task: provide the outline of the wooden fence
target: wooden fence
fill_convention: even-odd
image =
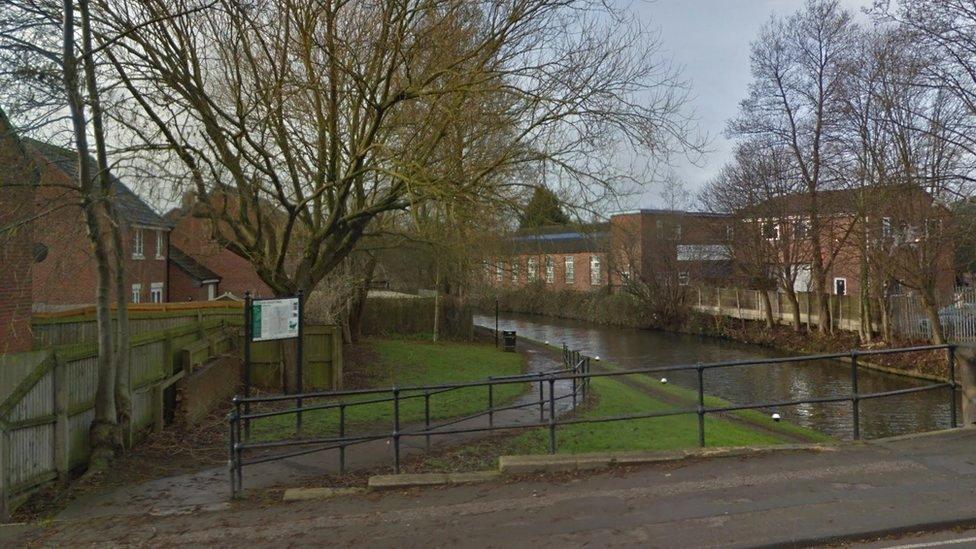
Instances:
[[[88,434],[94,415],[94,405],[97,382],[97,348],[93,345],[76,345],[67,347],[0,356],[0,514],[6,520],[10,510],[25,498],[33,488],[52,480],[66,478],[70,469],[87,463],[89,453]],[[132,417],[126,442],[130,445],[151,428],[160,429],[163,422],[163,391],[182,377],[188,369],[182,363],[186,356],[185,350],[200,341],[206,341],[208,351],[214,355],[229,352],[237,343],[222,320],[211,319],[161,331],[133,336],[130,351]]]
[[[693,309],[704,313],[742,319],[762,321],[765,317],[760,290],[747,289],[699,287],[692,289],[691,304]],[[959,342],[976,342],[976,291],[972,288],[956,288],[950,298],[943,301],[940,316],[945,335],[949,340]],[[931,338],[931,329],[919,296],[914,294],[898,294],[890,297],[888,304],[892,330],[895,335],[910,340],[926,340]],[[828,295],[828,301],[834,329],[859,331],[861,319],[861,309],[858,296],[846,295]],[[790,324],[793,320],[792,308],[786,295],[780,292],[768,291],[774,319],[777,323]],[[819,325],[819,317],[815,305],[811,303],[810,294],[805,292],[797,292],[801,324]],[[876,299],[869,302],[874,330],[879,331],[878,319],[880,306]]]
[[[231,301],[197,302],[148,304],[132,304],[128,306],[130,317],[130,333],[137,334],[163,330],[206,320],[224,320],[230,323],[243,323],[243,303]],[[32,324],[33,338],[37,347],[96,342],[97,336],[97,326],[95,320],[95,312],[93,307],[86,307],[55,313],[37,313],[33,315]]]
[[[3,519],[37,487],[52,480],[66,479],[69,471],[86,464],[89,456],[88,432],[93,419],[97,379],[95,322],[89,311],[73,311],[69,314],[41,315],[34,322],[37,344],[49,347],[34,352],[0,355],[0,515]],[[164,419],[164,390],[211,359],[229,353],[239,356],[243,310],[238,302],[192,308],[186,304],[131,308],[133,329],[130,351],[132,417],[125,444],[132,445],[150,431],[162,428]],[[308,389],[340,389],[342,376],[341,333],[335,326],[307,325],[305,329],[305,378]],[[271,390],[279,388],[285,347],[292,342],[270,341],[252,344],[252,362],[257,377],[266,379]]]

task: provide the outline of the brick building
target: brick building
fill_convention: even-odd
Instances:
[[[674,276],[678,284],[713,283],[719,280],[727,281],[731,275],[727,236],[728,216],[698,212],[642,209],[613,215],[608,223],[590,224],[579,226],[552,226],[518,231],[508,241],[507,255],[489,265],[487,276],[492,285],[515,287],[537,282],[552,290],[570,289],[580,291],[606,286],[619,287],[632,275]]]
[[[36,261],[32,270],[32,290],[33,311],[62,310],[93,303],[95,299],[95,265],[80,206],[82,198],[77,191],[77,154],[73,151],[34,140],[26,139],[27,148],[40,171],[40,185],[36,194],[38,211],[50,212],[33,222]],[[169,235],[173,224],[161,216],[117,178],[114,182],[114,204],[122,225],[125,261],[127,300],[134,303],[147,302],[164,302],[168,300],[167,270]]]
[[[34,243],[33,226],[28,222],[35,214],[35,196],[39,174],[26,149],[18,138],[4,115],[0,112],[0,204],[0,296],[0,354],[29,350],[32,344],[30,328],[32,301],[32,288],[31,269],[34,259]]]
[[[948,209],[936,203],[931,195],[915,186],[891,186],[866,189],[844,189],[824,191],[819,194],[817,208],[821,220],[822,262],[828,268],[826,273],[827,291],[835,295],[855,295],[859,293],[862,269],[886,269],[886,275],[896,280],[907,275],[896,267],[881,267],[879,263],[902,264],[919,276],[928,277],[938,293],[949,296],[955,286],[954,243],[949,226],[951,222]],[[811,242],[810,199],[806,193],[779,197],[738,213],[739,217],[762,237],[764,252],[774,261],[794,264],[797,275],[794,289],[799,292],[809,291],[811,279],[812,246]],[[869,271],[869,276],[876,276],[877,272]],[[738,241],[736,245],[749,245]]]
[[[212,222],[207,218],[194,215],[194,206],[188,197],[183,207],[169,212],[166,217],[174,224],[171,239],[174,260],[170,272],[174,279],[173,301],[208,299],[227,294],[240,298],[247,290],[257,297],[271,297],[273,293],[257,274],[253,266],[245,259],[224,247],[213,237]]]

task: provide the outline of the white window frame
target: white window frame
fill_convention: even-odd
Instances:
[[[156,252],[155,259],[160,260],[165,260],[166,256],[165,249],[165,231],[156,229]]]
[[[504,275],[504,262],[498,261],[495,265],[495,279],[497,283],[502,283]]]
[[[162,303],[164,299],[164,283],[160,282],[152,282],[150,288],[149,299],[151,303]]]
[[[833,293],[836,295],[848,295],[848,288],[847,281],[846,277],[834,277],[833,282]],[[843,281],[844,287],[844,294],[837,294],[837,281]]]
[[[521,262],[519,259],[514,260],[511,265],[512,273],[512,279],[511,277],[512,283],[518,284],[519,280],[519,274]]]
[[[775,241],[779,239],[780,235],[779,221],[770,219],[765,219],[761,221],[761,230],[763,238],[769,241]],[[767,236],[767,223],[772,229],[772,236]]]
[[[546,256],[544,262],[544,269],[545,282],[548,284],[553,284],[555,281],[555,274],[554,261],[551,256]]]
[[[590,281],[591,285],[600,285],[602,280],[602,262],[600,256],[596,255],[590,255]]]
[[[575,283],[575,273],[574,256],[569,255],[564,257],[564,278],[566,284],[570,285]]]
[[[538,260],[534,257],[529,257],[527,263],[527,277],[529,282],[533,282],[537,280],[538,274]]]
[[[882,217],[881,224],[881,236],[885,239],[890,238],[894,236],[894,228],[891,217]]]
[[[678,272],[678,286],[688,286],[690,283],[690,276],[688,272]]]
[[[142,285],[139,283],[134,283],[131,287],[131,291],[130,295],[131,303],[137,304],[141,302],[141,293]]]
[[[133,229],[133,241],[132,258],[138,260],[145,259],[144,251],[144,236],[142,228],[137,227]]]
[[[217,296],[216,293],[217,285],[214,283],[208,283],[207,286],[207,297],[209,301],[215,300]]]

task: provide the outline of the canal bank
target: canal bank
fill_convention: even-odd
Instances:
[[[500,316],[500,330],[516,330],[520,334],[558,346],[563,344],[626,369],[791,356],[775,349],[706,336],[605,326],[557,318],[505,313]],[[849,396],[851,391],[849,366],[834,359],[808,362],[787,362],[775,365],[759,365],[710,370],[705,377],[705,392],[732,403],[743,404]],[[859,422],[860,434],[868,439],[948,428],[950,413],[948,390],[922,392],[862,402]],[[784,420],[841,439],[853,437],[852,412],[850,402],[807,404],[763,410],[763,414],[780,413]],[[859,367],[859,391],[867,393],[906,389],[928,384],[920,380],[867,368]],[[696,389],[695,372],[673,373],[669,382],[685,389]],[[494,317],[478,315],[475,323],[494,329]]]

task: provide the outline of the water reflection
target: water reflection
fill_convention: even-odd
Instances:
[[[517,331],[520,335],[556,344],[564,343],[591,356],[598,356],[625,368],[639,368],[683,364],[706,363],[750,358],[787,356],[770,349],[705,337],[594,325],[576,321],[529,315],[505,314],[500,319],[499,329]],[[837,361],[815,361],[709,369],[705,374],[705,392],[738,403],[748,403],[850,395],[850,365]],[[891,397],[861,401],[860,406],[861,437],[873,438],[918,432],[947,427],[949,422],[948,389],[941,389]],[[837,437],[850,438],[853,432],[850,402],[821,404],[804,404],[776,410],[786,419]],[[861,368],[858,372],[860,393],[878,392],[920,386],[927,382]],[[668,373],[669,380],[689,388],[696,388],[696,373],[692,371]],[[494,317],[475,315],[475,324],[494,328]]]

